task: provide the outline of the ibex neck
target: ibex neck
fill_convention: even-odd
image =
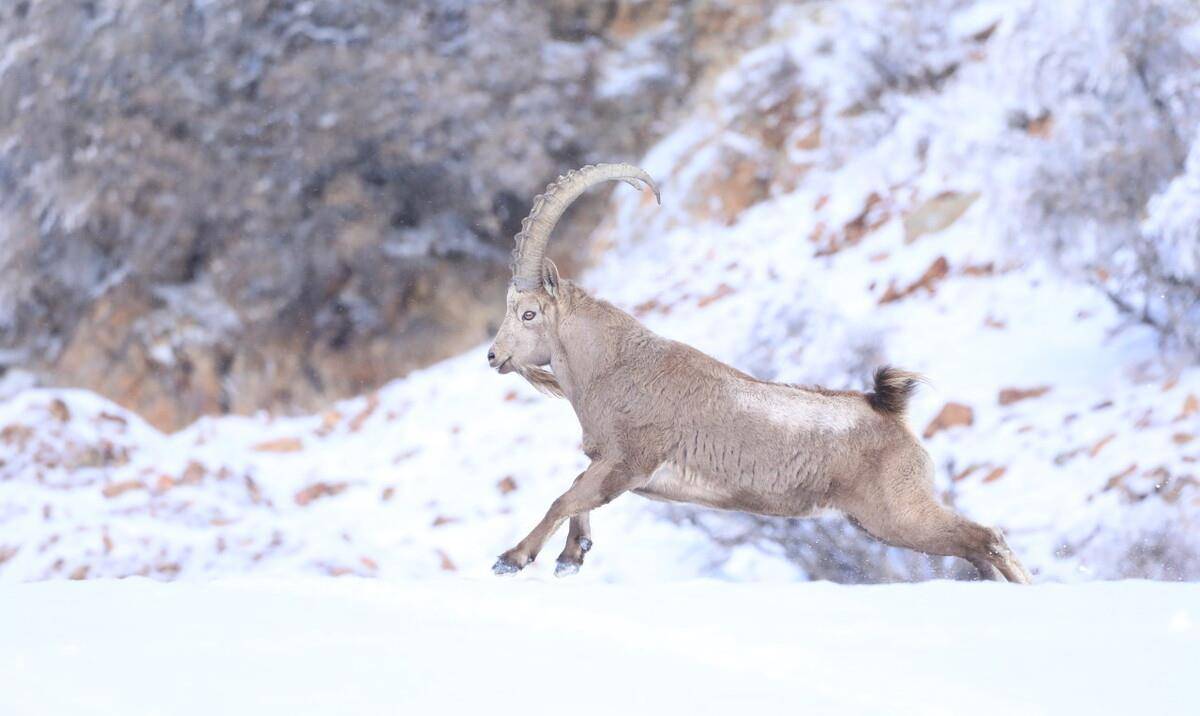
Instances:
[[[589,386],[618,369],[621,352],[627,342],[626,336],[630,331],[645,330],[634,319],[610,304],[594,299],[577,289],[569,308],[560,318],[552,349],[551,366],[566,398],[577,406]]]

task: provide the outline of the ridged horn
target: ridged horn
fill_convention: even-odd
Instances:
[[[518,291],[534,290],[541,285],[543,263],[550,235],[559,219],[578,196],[594,185],[613,180],[624,181],[640,191],[643,183],[654,192],[656,200],[661,204],[659,192],[651,177],[643,170],[630,164],[617,163],[589,165],[569,172],[547,186],[543,193],[535,197],[530,213],[522,222],[521,230],[516,236],[512,262],[513,284]]]

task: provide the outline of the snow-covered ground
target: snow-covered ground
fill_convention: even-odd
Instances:
[[[1133,582],[1035,586],[933,582],[917,585],[845,587],[822,583],[755,586],[712,581],[610,585],[583,578],[577,581],[444,579],[412,581],[297,579],[159,583],[140,579],[26,584],[0,590],[0,713],[24,716],[94,714],[296,714],[435,713],[538,714],[553,710],[581,714],[681,713],[994,714],[1194,714],[1200,710],[1194,667],[1200,660],[1200,585]]]

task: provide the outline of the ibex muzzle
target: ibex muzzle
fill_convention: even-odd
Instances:
[[[647,497],[767,515],[802,517],[824,508],[838,509],[876,538],[893,545],[970,560],[983,578],[1028,583],[1029,577],[998,531],[976,524],[947,509],[934,498],[932,461],[904,421],[904,409],[919,380],[917,375],[885,366],[876,371],[872,392],[834,391],[760,381],[681,343],[658,336],[624,312],[562,279],[544,254],[552,229],[570,203],[588,187],[614,179],[658,190],[646,172],[627,164],[600,164],[567,173],[538,196],[517,237],[505,317],[488,355],[489,365],[503,373],[516,371],[541,391],[570,400],[583,430],[583,450],[592,463],[552,505],[540,523],[519,543],[499,557],[494,572],[516,572],[534,560],[549,537],[568,519],[571,527],[555,573],[575,573],[592,545],[588,513],[628,491]]]

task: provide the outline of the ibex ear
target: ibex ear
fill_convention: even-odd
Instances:
[[[558,288],[560,284],[560,278],[558,270],[554,262],[548,259],[544,259],[542,273],[542,282],[545,289],[552,297],[556,296]]]

